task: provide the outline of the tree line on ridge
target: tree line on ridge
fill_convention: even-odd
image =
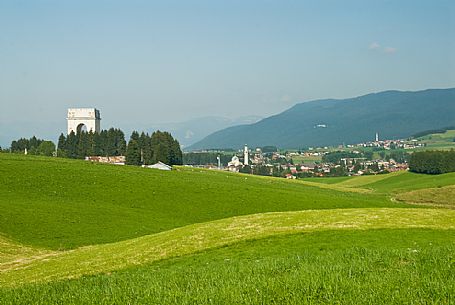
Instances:
[[[179,142],[168,132],[156,131],[151,134],[143,132],[140,135],[137,131],[133,131],[127,144],[124,133],[121,129],[111,128],[108,130],[103,130],[99,133],[90,131],[88,132],[82,130],[77,133],[72,132],[66,136],[62,133],[59,137],[57,146],[51,141],[40,140],[35,137],[28,139],[22,138],[18,140],[12,141],[10,151],[16,153],[24,153],[26,149],[28,154],[50,156],[54,155],[65,158],[83,159],[87,156],[126,156],[126,164],[135,165],[147,165],[162,162],[171,165],[181,165],[183,161],[182,153]]]

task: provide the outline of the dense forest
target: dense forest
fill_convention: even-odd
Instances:
[[[220,147],[242,148],[245,142],[252,147],[258,147],[266,145],[273,145],[283,148],[288,148],[338,146],[343,143],[351,144],[362,143],[373,140],[375,133],[379,131],[382,139],[405,139],[418,132],[453,125],[455,114],[455,88],[448,89],[433,89],[414,92],[386,91],[345,99],[330,99],[302,102],[283,112],[261,120],[256,123],[230,127],[216,132],[187,148],[189,150],[199,150]],[[318,125],[325,125],[325,128],[319,128]]]
[[[154,132],[150,135],[143,132],[139,135],[135,130],[132,134],[128,143],[126,154],[126,163],[131,165],[152,164],[158,162],[162,162],[171,165],[179,165],[183,164],[183,160],[182,153],[179,142],[175,139],[174,139],[170,133],[158,131]]]
[[[418,173],[435,174],[441,174],[451,172],[455,172],[455,150],[449,151],[432,151],[416,152],[412,154],[410,160],[409,165],[410,171]]]
[[[448,131],[449,130],[454,130],[455,128],[455,126],[451,126],[449,127],[442,128],[436,129],[428,130],[417,133],[412,136],[413,138],[417,138],[433,134],[442,134]]]

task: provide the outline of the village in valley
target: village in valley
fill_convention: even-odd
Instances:
[[[421,142],[404,140],[386,140],[361,143],[337,148],[325,147],[309,148],[303,151],[280,151],[276,148],[271,151],[265,151],[261,148],[250,149],[247,145],[233,155],[231,160],[225,164],[220,163],[192,164],[186,164],[186,166],[200,167],[267,176],[280,176],[290,179],[313,177],[356,176],[382,174],[408,169],[407,159],[408,154],[401,149],[413,149],[425,146]],[[207,151],[184,153],[184,159],[191,159],[188,155],[201,154],[208,154],[219,160],[224,156],[232,154],[232,152],[207,150]],[[274,147],[267,146],[266,150]]]
[[[455,0],[429,1],[310,1],[31,1],[0,1],[0,82],[0,305],[68,304],[243,305],[297,305],[331,304],[348,305],[455,304],[455,39]]]
[[[426,143],[419,138],[412,137],[408,139],[380,139],[378,131],[374,136],[374,140],[355,144],[341,145],[334,147],[309,147],[298,150],[286,150],[280,149],[275,146],[267,146],[251,148],[246,144],[243,149],[237,151],[233,149],[218,150],[182,151],[177,147],[178,162],[173,162],[166,156],[159,157],[151,155],[150,134],[134,132],[131,136],[128,145],[121,130],[117,129],[101,130],[101,119],[99,110],[95,108],[69,108],[67,118],[67,136],[61,135],[57,146],[53,145],[52,155],[85,159],[86,161],[119,165],[139,165],[145,168],[165,170],[171,170],[173,165],[219,170],[257,175],[281,177],[291,179],[314,177],[330,177],[372,175],[408,170],[409,151],[419,150],[426,147]],[[33,140],[21,139],[12,143],[12,150],[26,154],[31,150],[36,152],[36,148],[30,147]],[[104,140],[110,148],[103,149],[101,143],[95,143],[101,137],[110,137],[110,133],[114,134],[113,138]],[[40,146],[48,141],[35,139]],[[126,147],[136,147],[129,151]],[[71,142],[73,147],[70,153]]]
[[[414,150],[426,147],[425,143],[416,139],[380,140],[377,132],[374,140],[356,144],[342,145],[335,147],[311,147],[300,150],[291,150],[281,151],[274,146],[258,147],[252,150],[246,143],[244,148],[238,151],[208,150],[184,153],[184,160],[189,161],[184,165],[189,166],[268,176],[276,176],[291,179],[314,177],[357,176],[382,174],[404,170],[408,170],[408,156],[407,150]],[[204,158],[204,162],[196,162],[202,158],[193,158],[199,154],[211,156],[213,163]],[[229,155],[233,157],[228,160]]]

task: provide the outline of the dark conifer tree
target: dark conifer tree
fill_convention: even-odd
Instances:
[[[66,143],[67,151],[67,156],[70,158],[76,158],[77,156],[77,138],[74,132],[75,131],[71,131],[69,135],[68,134]]]
[[[67,146],[66,142],[67,142],[66,138],[62,132],[61,135],[59,137],[57,147],[57,156],[60,157],[67,157]]]
[[[116,144],[117,150],[116,155],[124,155],[126,152],[126,142],[124,132],[119,129],[118,128],[116,133],[117,135],[116,140]]]
[[[87,155],[87,153],[89,145],[88,136],[87,132],[83,131],[80,131],[77,135],[77,147],[76,152],[77,158],[82,159],[84,159]]]
[[[140,137],[139,133],[137,131],[133,131],[130,137],[130,139],[132,139],[136,141],[137,142],[139,141],[139,137]]]
[[[169,149],[164,142],[159,142],[154,149],[154,153],[153,158],[154,162],[161,162],[166,164],[170,164],[169,155]]]
[[[139,147],[137,140],[131,139],[128,143],[126,155],[126,164],[131,165],[140,165],[141,163],[141,159]]]
[[[147,133],[143,144],[142,153],[143,151],[142,157],[143,155],[143,163],[146,164],[152,164],[153,153],[152,148],[151,142],[151,138]]]
[[[86,155],[89,156],[94,156],[95,154],[96,149],[95,134],[92,130],[90,130],[87,135],[87,148]]]

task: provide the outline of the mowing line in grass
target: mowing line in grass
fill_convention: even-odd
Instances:
[[[407,228],[455,229],[455,211],[434,209],[390,208],[374,209],[311,210],[307,211],[267,213],[229,218],[205,223],[195,224],[156,234],[110,244],[83,247],[75,250],[62,252],[57,255],[15,266],[11,269],[5,269],[0,272],[0,285],[5,286],[15,286],[32,282],[44,282],[67,278],[76,278],[85,275],[108,272],[167,258],[179,256],[235,243],[240,241],[267,237],[275,235],[311,231],[354,229],[358,230],[388,228],[396,229]]]

